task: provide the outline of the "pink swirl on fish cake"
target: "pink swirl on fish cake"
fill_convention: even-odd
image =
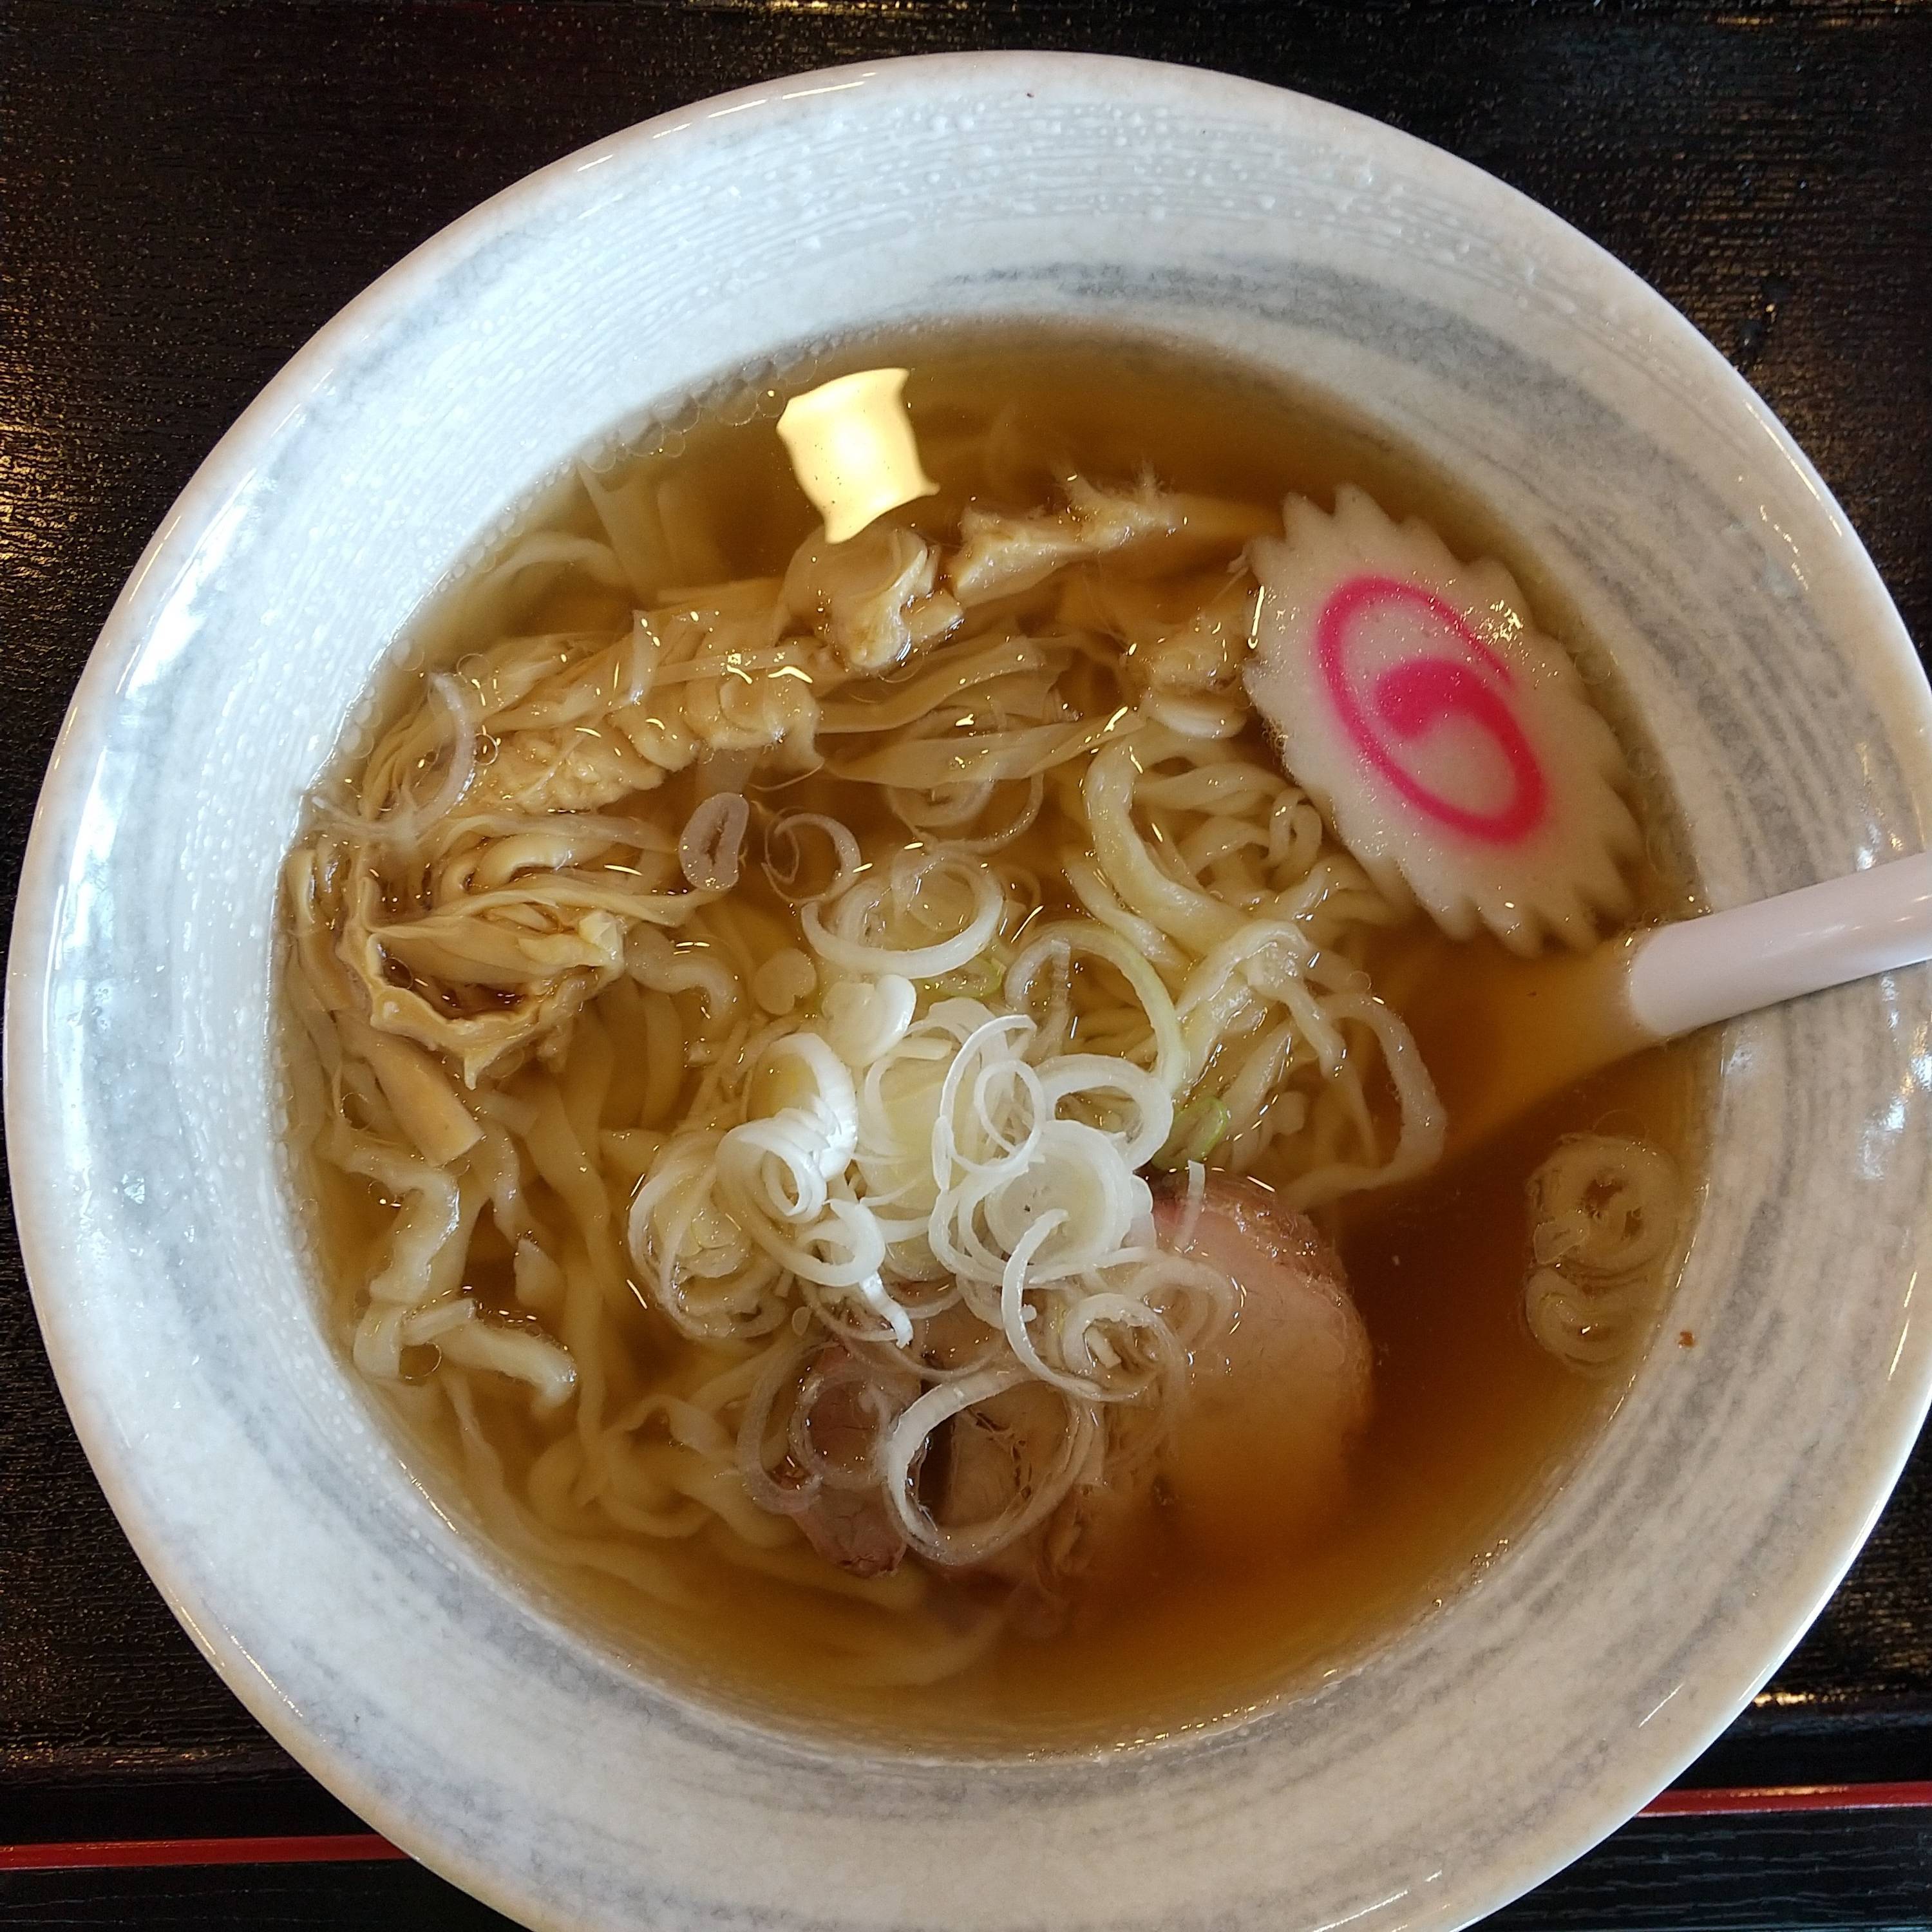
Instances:
[[[1503,847],[1521,844],[1540,828],[1549,811],[1549,784],[1538,755],[1503,693],[1515,685],[1510,668],[1444,598],[1420,586],[1384,575],[1364,574],[1346,580],[1328,598],[1315,626],[1317,660],[1339,718],[1362,758],[1418,811],[1441,824],[1481,842]],[[1496,746],[1510,776],[1510,794],[1494,811],[1474,811],[1424,784],[1396,756],[1396,747],[1459,716],[1470,722]],[[1418,655],[1389,668],[1375,680],[1369,694],[1376,717],[1366,712],[1348,677],[1346,658],[1350,636],[1362,619],[1393,604],[1421,613],[1460,646],[1462,655]]]

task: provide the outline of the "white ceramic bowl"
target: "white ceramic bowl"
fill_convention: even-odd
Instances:
[[[172,510],[111,615],[70,714],[40,804],[14,930],[8,1012],[8,1132],[22,1233],[46,1340],[79,1431],[128,1534],[193,1636],[269,1731],[358,1811],[431,1866],[535,1927],[1375,1929],[1460,1924],[1538,1881],[1637,1809],[1735,1714],[1826,1599],[1882,1502],[1927,1407],[1932,1327],[1907,1304],[1932,1252],[1932,976],[1900,973],[1735,1025],[1726,1035],[1710,1192],[1670,1330],[1694,1329],[1697,1347],[1660,1346],[1572,1480],[1484,1580],[1352,1676],[1236,1727],[1090,1758],[972,1764],[790,1742],[701,1709],[545,1619],[506,1568],[433,1509],[326,1342],[280,1173],[269,1014],[276,872],[305,788],[424,592],[542,476],[612,424],[806,338],[915,316],[1072,316],[1203,344],[1323,385],[1456,472],[1528,545],[1612,649],[1685,808],[1711,900],[1734,903],[1920,847],[1932,804],[1932,707],[1900,627],[1859,545],[1804,458],[1712,350],[1652,292],[1556,219],[1458,160],[1330,106],[1208,74],[1089,58],[1009,55],[890,63],[772,83],[637,128],[532,176],[420,248],[304,348],[226,437]]]

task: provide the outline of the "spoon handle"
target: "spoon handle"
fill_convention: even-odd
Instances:
[[[1772,1004],[1932,958],[1932,854],[1925,852],[1744,906],[1665,926],[1637,944],[1628,963],[1628,995],[1634,1017],[1646,1032],[1666,1039]]]

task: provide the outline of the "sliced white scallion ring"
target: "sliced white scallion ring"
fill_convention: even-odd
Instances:
[[[931,1156],[934,1184],[943,1189],[947,1184],[953,1163],[958,1156],[956,1136],[956,1118],[959,1088],[969,1068],[992,1045],[1013,1034],[1030,1038],[1034,1024],[1022,1014],[989,1016],[974,1028],[961,1044],[940,1086],[938,1116],[932,1136]]]
[[[1005,995],[1010,1005],[1025,1009],[1034,978],[1050,960],[1084,953],[1104,960],[1121,974],[1140,1002],[1148,1018],[1154,1052],[1153,1075],[1172,1096],[1181,1094],[1194,1076],[1172,998],[1154,968],[1118,933],[1089,922],[1059,921],[1034,932],[1030,943],[1010,964],[1005,981]]]
[[[968,880],[974,902],[971,914],[959,932],[946,940],[920,947],[896,948],[865,942],[829,928],[817,902],[806,905],[801,919],[808,945],[830,963],[852,973],[895,974],[910,980],[934,978],[964,966],[979,955],[991,941],[998,926],[1004,901],[997,880],[985,867],[968,867],[959,861],[949,860],[932,870],[951,872]],[[850,892],[841,903],[841,911],[854,902]]]
[[[816,1344],[806,1340],[773,1346],[745,1401],[736,1441],[736,1463],[748,1493],[756,1506],[772,1514],[789,1516],[801,1515],[815,1500],[823,1485],[815,1473],[796,1486],[781,1485],[772,1476],[764,1460],[764,1442],[771,1412],[780,1394]]]
[[[788,1428],[788,1442],[793,1457],[808,1475],[832,1489],[856,1492],[874,1489],[878,1479],[870,1457],[866,1466],[854,1469],[831,1461],[818,1448],[811,1436],[811,1416],[820,1400],[843,1389],[856,1388],[882,1435],[895,1414],[892,1401],[876,1376],[860,1360],[848,1358],[830,1369],[808,1370],[794,1405]]]
[[[774,890],[789,904],[796,904],[811,897],[828,901],[838,897],[858,876],[863,866],[857,838],[842,822],[825,814],[801,812],[788,813],[773,820],[765,834],[767,856],[763,868]],[[836,875],[824,889],[813,894],[794,892],[803,861],[798,833],[806,826],[823,832],[832,844],[836,862]]]
[[[879,1453],[884,1492],[910,1545],[936,1564],[962,1568],[982,1562],[1020,1539],[1052,1513],[1070,1490],[1084,1461],[1097,1424],[1084,1406],[1069,1403],[1066,1427],[1051,1468],[1024,1499],[996,1516],[974,1525],[952,1527],[939,1526],[917,1502],[912,1490],[912,1470],[928,1439],[943,1423],[1030,1379],[1024,1369],[1015,1366],[986,1369],[929,1389],[908,1408],[888,1433]]]
[[[448,764],[431,797],[418,803],[407,802],[383,818],[366,818],[325,802],[316,806],[318,818],[334,832],[404,850],[419,844],[428,830],[448,817],[466,794],[476,774],[479,707],[472,686],[450,674],[438,672],[428,676],[426,687],[429,702],[443,713],[449,731]]]
[[[1144,1166],[1165,1143],[1173,1125],[1174,1104],[1168,1089],[1152,1074],[1116,1056],[1083,1054],[1059,1055],[1039,1070],[1042,1094],[1050,1112],[1064,1100],[1075,1094],[1114,1093],[1127,1100],[1138,1119],[1134,1131],[1110,1134],[1118,1144],[1122,1160],[1130,1169]]]
[[[872,977],[835,981],[825,992],[823,1004],[826,1038],[842,1060],[854,1068],[877,1064],[902,1040],[912,1025],[916,1008],[916,992],[910,980],[897,973],[885,972]]]
[[[802,1030],[782,1036],[766,1048],[760,1071],[766,1080],[780,1089],[781,1114],[796,1114],[807,1119],[819,1142],[815,1151],[820,1172],[827,1181],[843,1172],[855,1152],[859,1131],[858,1102],[850,1071],[827,1041],[817,1034]]]
[[[740,793],[728,790],[707,797],[694,809],[680,839],[680,866],[687,884],[694,890],[728,891],[736,885],[740,874],[742,844],[749,819],[749,805]]]

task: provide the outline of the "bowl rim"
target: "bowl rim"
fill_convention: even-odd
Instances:
[[[150,622],[200,560],[214,515],[345,358],[402,315],[452,267],[566,198],[586,168],[663,141],[668,154],[702,145],[713,122],[766,104],[875,83],[915,93],[928,77],[955,86],[1004,84],[1024,71],[1042,86],[1102,73],[1153,104],[1204,98],[1243,118],[1294,116],[1302,127],[1480,182],[1516,224],[1597,265],[1642,310],[1646,326],[1696,362],[1730,407],[1750,416],[1837,524],[1841,554],[1877,621],[1864,647],[1903,709],[1898,742],[1922,814],[1932,812],[1932,697],[1907,634],[1856,534],[1822,479],[1766,404],[1694,326],[1634,271],[1553,212],[1468,161],[1362,114],[1292,90],[1215,70],[1107,55],[1006,50],[904,56],[800,71],[680,106],[578,148],[510,184],[419,243],[325,322],[269,380],[199,465],[144,548],[104,623],[62,724],[34,812],[19,881],[7,974],[4,1049],[6,1128],[19,1239],[44,1342],[74,1427],[110,1506],[170,1609],[233,1694],[281,1746],[379,1828],[458,1884],[511,1911],[529,1907],[488,1870],[455,1858],[428,1817],[390,1801],[364,1778],[358,1757],[322,1738],[265,1678],[176,1558],[167,1526],[142,1508],[121,1473],[130,1453],[63,1328],[62,1304],[73,1259],[42,1204],[52,1197],[47,1138],[34,1130],[56,1102],[47,1080],[42,994],[55,970],[52,917],[116,700],[150,634]],[[1706,1694],[1706,1720],[1687,1734],[1623,1752],[1597,1829],[1553,1857],[1523,1856],[1487,1880],[1494,1904],[1521,1894],[1568,1863],[1675,1776],[1749,1702],[1836,1589],[1877,1518],[1932,1408],[1932,1349],[1920,1347],[1916,1393],[1864,1448],[1874,1479],[1815,1536],[1810,1567],[1785,1580],[1778,1647],[1759,1666]]]

